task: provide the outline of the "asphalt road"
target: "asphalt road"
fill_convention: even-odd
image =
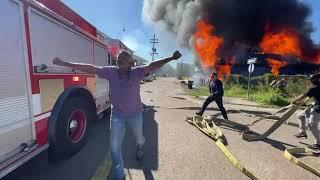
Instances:
[[[89,132],[88,142],[81,151],[67,160],[63,160],[58,162],[54,161],[48,159],[48,151],[44,151],[11,173],[4,177],[4,180],[86,180],[90,179],[95,172],[96,168],[99,164],[101,160],[105,155],[108,149],[108,133],[109,119],[103,119],[97,121],[93,123]]]
[[[141,90],[142,99],[145,105],[144,116],[144,134],[146,138],[145,151],[145,159],[141,162],[135,161],[135,144],[131,132],[127,131],[123,145],[125,166],[129,176],[134,180],[147,179],[159,179],[167,180],[173,179],[190,180],[199,179],[203,180],[222,179],[248,179],[229,162],[211,139],[207,137],[195,128],[184,121],[184,117],[193,115],[199,108],[201,101],[188,99],[184,90],[175,79],[166,78],[142,85]],[[260,179],[302,179],[309,180],[318,178],[309,172],[293,164],[284,158],[283,151],[288,148],[297,146],[301,147],[312,142],[311,134],[309,133],[310,138],[306,140],[298,140],[291,136],[297,132],[297,127],[283,125],[266,140],[257,142],[247,142],[242,140],[238,130],[227,127],[221,127],[228,141],[228,147],[231,151],[242,163],[248,169]],[[87,145],[77,154],[68,160],[59,162],[49,162],[47,158],[47,152],[44,152],[7,176],[4,180],[45,180],[57,179],[64,180],[86,180],[91,178],[101,161],[108,152],[108,119],[94,123],[90,132]],[[258,115],[262,113],[265,109],[250,107],[242,107],[238,105],[226,105],[230,120],[245,124],[249,124],[256,120]],[[255,132],[262,133],[274,123],[267,121],[262,121],[249,128]],[[320,169],[319,157],[313,157],[305,156],[300,159]],[[213,103],[205,115],[221,116]],[[290,121],[296,121],[295,116]]]

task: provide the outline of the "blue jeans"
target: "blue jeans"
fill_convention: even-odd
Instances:
[[[316,144],[320,144],[320,131],[319,127],[320,119],[320,114],[317,110],[312,107],[310,107],[303,111],[298,114],[299,122],[299,132],[305,134],[306,132],[306,124],[308,125],[309,129],[315,138],[315,142]]]
[[[131,129],[135,137],[137,146],[142,147],[145,141],[143,134],[142,126],[143,124],[142,112],[138,112],[140,113],[135,114],[132,116],[128,117],[124,117],[118,114],[112,113],[111,114],[111,130],[110,141],[112,164],[112,174],[115,179],[120,178],[124,176],[124,164],[123,162],[121,146],[125,132],[127,126]]]

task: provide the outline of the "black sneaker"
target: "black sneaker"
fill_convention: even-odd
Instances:
[[[203,115],[199,112],[194,113],[199,116],[201,116]]]
[[[137,146],[136,154],[136,158],[139,162],[140,161],[142,160],[144,156],[144,152],[142,147]]]
[[[299,133],[293,136],[297,137],[295,138],[307,138],[307,134],[305,133]]]
[[[320,150],[320,144],[314,144],[307,146],[311,149],[316,150]]]

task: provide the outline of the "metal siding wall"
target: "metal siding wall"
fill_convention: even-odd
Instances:
[[[23,36],[24,20],[22,15],[21,17],[22,7],[18,3],[7,0],[0,0],[0,11],[2,15],[0,18],[1,30],[0,37],[1,41],[0,46],[0,56],[1,62],[0,71],[0,162],[3,157],[1,157],[19,147],[20,144],[24,142],[28,142],[32,140],[31,120],[29,99],[27,81],[26,62],[25,51],[26,45]]]
[[[25,62],[23,42],[22,33],[22,29],[21,24],[23,21],[20,16],[20,10],[18,5],[7,0],[2,0],[4,1],[0,1],[0,11],[7,16],[0,16],[1,31],[0,36],[2,43],[0,43],[0,57],[2,63],[0,67],[0,130],[9,124],[14,124],[14,122],[18,123],[19,121],[22,123],[29,120],[30,122],[30,114],[27,83],[26,75]]]

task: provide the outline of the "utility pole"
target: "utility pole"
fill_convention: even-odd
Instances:
[[[181,68],[180,66],[181,70],[181,74],[180,74],[182,79],[183,75],[183,57],[181,57]]]
[[[156,39],[155,33],[152,40],[151,38],[150,41],[151,45],[152,43],[152,52],[150,53],[152,57],[152,61],[154,61],[154,56],[158,54],[156,51],[155,44],[159,43],[159,39]]]

